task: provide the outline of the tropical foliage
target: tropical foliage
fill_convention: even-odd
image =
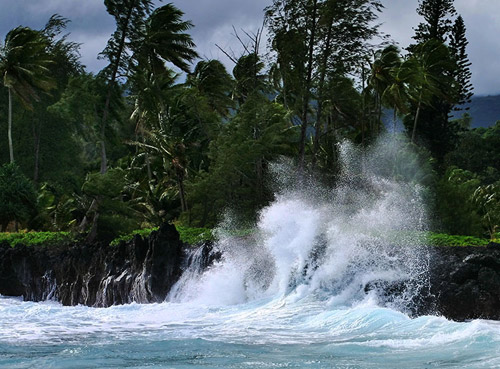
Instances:
[[[314,176],[327,186],[339,181],[339,143],[347,139],[360,146],[369,146],[385,134],[396,135],[413,154],[404,156],[395,152],[392,169],[387,173],[396,179],[420,183],[432,210],[433,230],[469,236],[494,238],[500,223],[500,124],[486,129],[469,129],[470,117],[451,120],[450,111],[462,109],[472,96],[465,22],[453,6],[453,0],[419,0],[417,11],[423,20],[415,29],[414,43],[402,51],[378,32],[377,19],[384,2],[373,0],[272,0],[263,15],[267,30],[244,30],[249,42],[236,35],[244,50],[239,56],[226,52],[234,64],[229,72],[219,60],[199,59],[190,31],[194,25],[172,4],[155,7],[154,1],[105,0],[105,7],[117,26],[100,56],[108,63],[96,76],[86,72],[80,61],[78,44],[70,42],[64,32],[69,20],[55,14],[41,31],[19,26],[8,33],[0,49],[0,69],[4,89],[0,89],[0,132],[4,132],[0,163],[16,162],[0,167],[0,224],[3,232],[19,229],[81,233],[86,239],[119,240],[146,234],[163,222],[175,222],[187,242],[209,237],[207,229],[217,225],[224,214],[230,213],[245,226],[254,222],[261,208],[273,200],[272,163],[289,161],[297,187],[306,186],[305,177]],[[261,44],[262,34],[268,34],[267,50]]]

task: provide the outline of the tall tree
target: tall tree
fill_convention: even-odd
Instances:
[[[449,91],[448,86],[453,85],[453,79],[449,72],[454,70],[455,64],[452,59],[448,48],[441,42],[435,39],[430,40],[417,46],[408,60],[411,69],[410,98],[416,106],[416,110],[413,123],[413,127],[411,137],[411,142],[415,141],[420,112],[422,107],[431,107],[432,101],[436,98],[446,101],[452,101],[454,98],[453,90]]]
[[[382,102],[393,109],[393,133],[396,134],[397,122],[397,118],[398,114],[405,113],[407,112],[409,98],[409,85],[412,81],[414,70],[414,66],[411,60],[406,60],[391,68],[389,83],[384,91],[382,95]]]
[[[203,60],[198,62],[193,72],[188,75],[186,82],[187,85],[196,89],[200,94],[206,98],[210,107],[222,117],[228,117],[231,108],[234,108],[234,101],[231,97],[231,93],[234,88],[234,81],[227,72],[223,64],[217,60]]]
[[[69,19],[64,18],[57,14],[53,14],[40,32],[44,35],[48,42],[47,51],[53,61],[48,67],[51,76],[53,76],[56,88],[48,95],[43,96],[39,105],[34,111],[30,118],[32,127],[34,155],[33,166],[33,180],[37,184],[40,176],[40,160],[42,148],[42,139],[47,140],[49,135],[45,131],[50,131],[52,127],[47,126],[53,124],[58,120],[50,112],[47,108],[59,100],[71,77],[74,77],[83,73],[83,67],[79,60],[80,56],[79,52],[80,44],[73,42],[67,40],[68,34],[63,34],[69,22]],[[61,128],[65,125],[59,122],[58,127],[60,131],[67,131],[62,133],[66,133],[66,137],[71,137],[72,133],[68,132],[68,127]],[[54,147],[61,143],[53,142]]]
[[[107,170],[107,159],[105,141],[105,137],[106,125],[109,113],[109,106],[112,94],[115,89],[115,84],[118,78],[127,76],[131,62],[130,45],[134,42],[138,43],[143,35],[142,33],[147,16],[151,13],[153,4],[151,0],[105,0],[105,5],[108,13],[114,17],[116,22],[116,30],[108,41],[107,45],[100,55],[101,58],[105,58],[109,60],[109,65],[101,72],[106,76],[109,81],[107,94],[101,120],[101,173],[104,174]]]
[[[379,130],[381,124],[383,103],[382,98],[386,90],[391,83],[393,76],[393,70],[399,66],[402,61],[398,47],[394,45],[390,45],[374,53],[374,60],[371,66],[370,74],[368,81],[369,88],[375,92],[376,116],[376,123]]]
[[[253,94],[266,89],[265,76],[262,72],[264,68],[264,64],[258,54],[253,52],[242,56],[238,59],[234,68],[233,69],[233,73],[235,80],[234,96],[237,102],[241,105]]]
[[[109,65],[103,70],[109,81],[108,91],[103,112],[101,132],[101,174],[107,171],[107,160],[105,142],[105,127],[109,112],[109,105],[114,86],[118,77],[127,78],[133,71],[134,67],[147,68],[152,74],[167,73],[165,62],[171,62],[184,71],[189,71],[188,62],[197,57],[191,37],[185,32],[193,26],[191,22],[182,20],[183,13],[170,3],[153,11],[153,2],[149,0],[105,0],[105,4],[108,11],[116,20],[116,30],[100,56],[109,60]]]
[[[33,101],[39,101],[40,99],[38,90],[44,91],[48,91],[54,87],[54,81],[49,75],[49,66],[52,62],[52,60],[47,52],[48,42],[42,33],[26,27],[17,27],[9,32],[6,36],[4,44],[0,47],[0,73],[3,79],[3,84],[8,90],[9,102],[8,125],[8,136],[10,161],[14,163],[14,154],[12,140],[12,99],[13,95],[17,96],[25,108],[29,109],[33,109]]]
[[[453,74],[453,76],[458,86],[458,93],[459,97],[458,101],[458,105],[463,105],[471,102],[471,98],[473,95],[473,87],[471,81],[471,73],[470,68],[471,62],[469,61],[466,49],[468,44],[466,37],[466,27],[463,18],[459,15],[455,21],[450,36],[450,49],[457,65],[457,67]]]
[[[281,95],[287,100],[287,105],[294,109],[294,119],[300,127],[301,134],[298,145],[298,165],[300,173],[305,164],[306,144],[310,123],[314,122],[313,116],[316,117],[314,125],[319,132],[321,128],[324,90],[328,79],[351,72],[361,56],[366,54],[368,49],[367,41],[377,34],[377,25],[373,22],[377,17],[377,12],[383,7],[379,1],[353,0],[342,2],[331,0],[274,0],[272,5],[266,8],[266,19],[270,34],[270,43],[277,55],[273,76],[281,77],[281,89]],[[315,115],[314,111],[313,100],[317,102]],[[317,101],[321,95],[321,102]]]
[[[454,0],[419,0],[419,5],[417,9],[417,13],[424,18],[424,22],[420,23],[415,30],[415,34],[413,37],[418,43],[422,43],[431,39],[435,39],[446,43],[448,33],[451,31],[453,22],[449,18],[457,14],[454,5]]]
[[[195,45],[190,35],[186,32],[190,30],[193,26],[191,22],[182,20],[184,13],[172,4],[168,4],[154,10],[150,16],[141,25],[140,32],[135,38],[131,40],[130,46],[133,52],[132,58],[132,62],[142,68],[146,68],[155,74],[169,73],[166,67],[165,63],[170,62],[183,71],[187,73],[190,71],[189,63],[199,56],[194,49]]]
[[[411,114],[405,123],[407,127],[412,126],[417,119],[417,109],[419,113],[418,119],[421,123],[417,129],[416,134],[419,142],[428,146],[438,163],[442,163],[445,154],[454,148],[457,132],[453,124],[449,122],[449,115],[452,108],[458,102],[457,83],[451,77],[457,65],[450,67],[448,63],[443,63],[441,69],[435,67],[434,74],[445,77],[446,83],[441,83],[439,87],[439,93],[432,97],[431,103],[420,109],[416,99],[411,108]],[[424,22],[420,23],[416,29],[414,39],[418,42],[407,49],[412,53],[423,44],[431,40],[445,44],[449,37],[453,22],[451,18],[457,14],[452,0],[420,0],[417,13],[424,18]]]
[[[109,107],[113,91],[115,90],[118,77],[127,78],[134,72],[143,68],[154,75],[169,73],[164,63],[171,62],[184,71],[189,71],[188,62],[197,57],[191,37],[184,32],[192,27],[191,22],[182,21],[183,13],[170,3],[152,12],[153,4],[152,0],[105,0],[105,4],[108,11],[116,20],[116,30],[109,41],[101,56],[108,59],[110,63],[103,72],[109,80],[108,91],[104,107],[101,123],[101,175],[107,172],[107,159],[105,141],[105,129],[109,112]],[[89,240],[95,238],[98,214],[97,210],[99,202],[96,198],[90,206],[88,213],[94,213],[94,218],[88,237]],[[80,225],[80,229],[84,229],[88,221],[86,216]]]

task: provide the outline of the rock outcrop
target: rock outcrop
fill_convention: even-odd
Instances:
[[[10,296],[23,296],[24,300],[37,301],[55,299],[66,305],[83,305],[100,307],[133,302],[143,303],[164,301],[172,285],[180,278],[183,255],[182,243],[174,226],[165,224],[158,231],[152,233],[146,240],[138,236],[128,242],[122,242],[115,247],[98,243],[92,244],[79,243],[55,247],[29,247],[20,245],[12,248],[5,243],[0,245],[0,294]]]
[[[430,260],[430,295],[426,304],[420,307],[420,313],[433,313],[445,316],[450,319],[460,321],[478,318],[500,320],[500,245],[490,244],[488,248],[480,247],[437,247],[432,249]]]

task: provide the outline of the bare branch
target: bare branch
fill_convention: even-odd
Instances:
[[[237,59],[233,56],[232,56],[228,53],[221,47],[217,44],[214,45],[227,56],[233,63],[237,64]]]
[[[251,54],[247,47],[247,45],[243,42],[238,34],[238,33],[233,25],[232,27],[234,32],[234,36],[236,37],[247,53],[247,54]],[[244,31],[243,31],[243,32],[247,33]]]

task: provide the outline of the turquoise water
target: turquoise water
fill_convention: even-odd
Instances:
[[[284,297],[280,299],[258,301],[229,307],[216,308],[187,303],[169,303],[145,305],[133,304],[102,309],[85,307],[64,307],[54,302],[32,303],[10,298],[0,298],[0,366],[4,368],[433,368],[500,368],[500,323],[480,320],[463,323],[452,322],[440,317],[420,317],[412,320],[402,313],[373,305],[368,301],[355,306],[339,308],[308,298],[297,300]]]

